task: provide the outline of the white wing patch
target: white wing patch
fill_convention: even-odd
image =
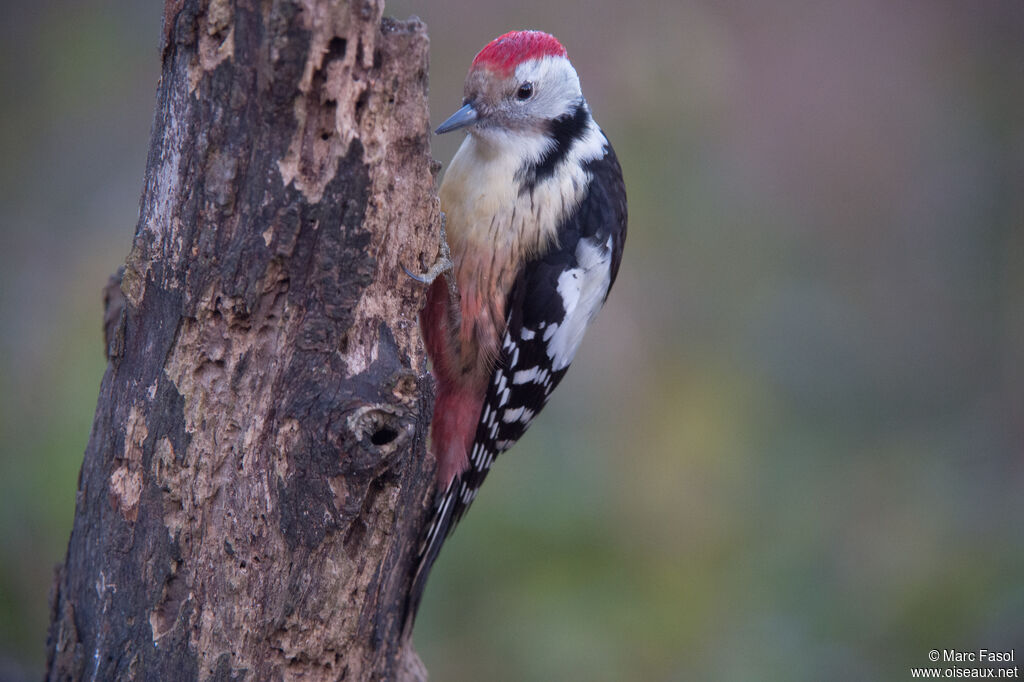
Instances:
[[[582,238],[577,245],[576,256],[579,267],[563,272],[559,277],[557,290],[562,300],[566,315],[559,325],[551,325],[545,332],[544,338],[548,343],[548,351],[553,360],[553,371],[558,371],[570,366],[588,326],[602,306],[610,285],[611,277],[612,241],[611,237],[603,244]]]
[[[519,385],[529,383],[534,383],[543,384],[548,374],[548,371],[539,366],[528,369],[516,371],[513,377],[513,384]]]
[[[502,421],[509,424],[517,422],[530,423],[535,415],[533,411],[525,407],[519,407],[514,409],[506,410],[502,417]]]

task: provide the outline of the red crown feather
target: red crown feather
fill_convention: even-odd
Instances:
[[[480,51],[473,60],[472,69],[484,67],[509,75],[522,61],[550,56],[567,57],[567,51],[555,37],[542,31],[527,30],[525,31],[511,31],[493,40]]]

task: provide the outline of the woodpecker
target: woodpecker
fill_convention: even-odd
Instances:
[[[524,433],[565,374],[590,323],[604,303],[619,269],[626,232],[627,214],[625,188],[619,163],[607,138],[595,122],[565,48],[555,37],[541,31],[513,31],[494,39],[477,54],[467,75],[462,106],[436,129],[437,135],[463,129],[468,132],[445,174],[439,191],[458,298],[435,276],[419,320],[438,389],[431,430],[431,449],[437,461],[437,495],[432,519],[421,544],[411,597],[411,616],[415,614],[430,569],[445,539],[471,504],[496,457],[511,447]]]

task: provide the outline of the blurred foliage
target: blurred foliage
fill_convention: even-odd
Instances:
[[[905,679],[931,648],[1008,648],[1024,640],[1024,399],[1024,40],[1024,6],[1018,0],[828,3],[674,2],[404,2],[391,3],[389,13],[424,17],[432,37],[432,117],[436,124],[458,106],[468,61],[489,39],[511,28],[543,28],[562,38],[578,68],[589,102],[621,156],[630,195],[630,235],[619,281],[559,393],[518,447],[499,462],[479,499],[440,557],[416,629],[416,644],[434,680],[734,680]],[[159,3],[13,2],[0,32],[0,116],[0,650],[0,670],[41,668],[51,567],[62,558],[72,517],[76,479],[103,369],[99,290],[128,250],[136,219],[158,68]],[[435,138],[435,156],[447,162],[460,139]]]

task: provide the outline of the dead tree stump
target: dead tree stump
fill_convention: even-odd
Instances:
[[[383,2],[167,0],[163,60],[139,221],[120,284],[107,291],[108,365],[80,475],[74,525],[65,562],[55,580],[48,651],[48,679],[233,680],[421,679],[424,675],[399,622],[417,541],[431,491],[433,462],[423,453],[432,394],[417,324],[424,289],[401,271],[428,266],[438,252],[439,211],[429,150],[427,103],[428,38],[422,22],[382,20]]]

